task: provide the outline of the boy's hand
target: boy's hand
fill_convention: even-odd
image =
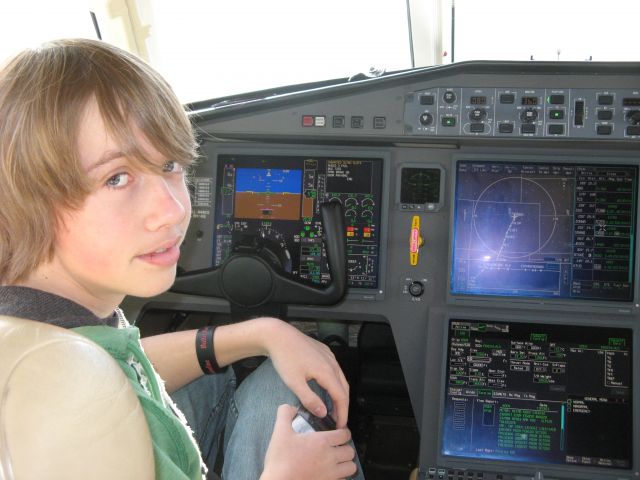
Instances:
[[[278,410],[274,431],[266,454],[264,471],[259,480],[279,480],[298,479],[333,480],[344,479],[356,473],[356,466],[354,462],[355,453],[353,448],[349,445],[345,445],[351,438],[350,431],[346,428],[330,431],[298,434],[293,431],[291,424],[297,409],[288,405],[281,405]]]
[[[333,403],[333,414],[338,428],[345,428],[347,424],[349,401],[349,385],[335,357],[328,346],[311,338],[290,325],[280,321],[275,321],[268,326],[270,330],[264,337],[265,348],[276,370],[284,382],[310,412],[319,417],[327,416],[327,409],[322,400],[309,386],[307,382],[313,379],[323,388],[327,391]]]

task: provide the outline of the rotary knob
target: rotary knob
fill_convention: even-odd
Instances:
[[[449,90],[444,93],[443,98],[444,102],[448,104],[454,103],[456,100],[456,95],[454,91]]]
[[[409,290],[410,295],[414,297],[418,297],[422,295],[424,291],[424,287],[422,283],[418,281],[413,281],[409,286],[408,290]]]
[[[470,111],[469,116],[470,120],[475,121],[479,121],[483,120],[486,116],[486,110],[482,108],[474,108],[474,109]]]
[[[420,115],[419,120],[420,124],[424,126],[428,126],[432,124],[433,122],[433,115],[428,112],[425,112]]]
[[[632,125],[639,125],[640,123],[640,110],[631,110],[626,113],[625,118],[628,123]]]

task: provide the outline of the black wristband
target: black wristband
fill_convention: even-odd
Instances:
[[[201,368],[204,374],[214,374],[226,370],[226,367],[221,369],[216,360],[214,346],[214,333],[217,327],[215,325],[201,328],[197,331],[195,343],[197,358]]]

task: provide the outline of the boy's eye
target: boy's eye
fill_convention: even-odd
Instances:
[[[109,178],[106,182],[107,187],[114,188],[120,188],[126,186],[129,182],[130,178],[128,173],[119,173]]]
[[[184,168],[181,164],[176,161],[167,161],[163,166],[163,172],[170,173],[182,173],[184,169]]]

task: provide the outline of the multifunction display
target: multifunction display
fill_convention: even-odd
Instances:
[[[441,451],[445,455],[472,458],[548,464],[565,464],[626,469],[631,468],[633,446],[632,391],[632,333],[631,329],[507,322],[450,320]]]
[[[597,300],[631,302],[633,298],[635,271],[634,267],[636,232],[638,179],[638,166],[620,165],[567,164],[478,161],[458,161],[457,166],[451,282],[451,294],[462,294]]]
[[[348,283],[349,287],[374,288],[378,287],[382,167],[382,159],[372,158],[257,155],[219,155],[217,175],[214,244],[214,263],[219,266],[229,254],[233,246],[249,235],[258,236],[271,247],[285,270],[300,278],[315,283],[329,283],[330,277],[322,240],[320,204],[326,201],[340,201],[345,211]]]

